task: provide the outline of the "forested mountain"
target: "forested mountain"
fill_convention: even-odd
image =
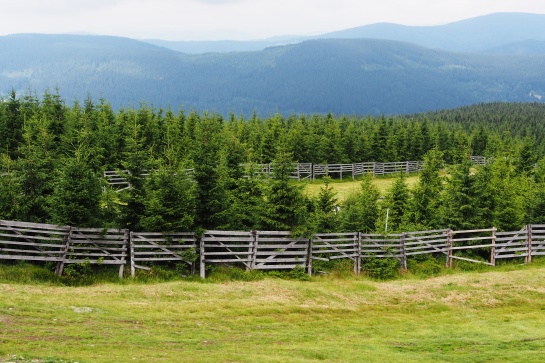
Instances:
[[[255,112],[261,115],[301,113],[370,114],[405,114],[492,101],[540,101],[545,93],[545,55],[493,55],[452,53],[429,49],[401,42],[364,39],[328,39],[307,41],[297,44],[268,48],[262,51],[218,54],[188,55],[134,40],[114,37],[65,35],[13,35],[0,37],[0,93],[7,96],[13,88],[20,95],[26,92],[42,93],[47,89],[59,88],[61,93],[71,100],[84,100],[88,95],[107,98],[115,109],[145,102],[154,106],[206,110],[226,115],[230,113],[250,115]]]
[[[290,36],[251,41],[176,41],[148,40],[148,42],[185,53],[227,52],[240,51],[253,51],[262,50],[268,47],[282,45],[314,39],[377,39],[402,41],[430,48],[459,52],[486,52],[490,49],[501,48],[503,53],[518,54],[523,50],[529,54],[545,54],[545,50],[537,43],[527,42],[532,40],[545,41],[545,14],[507,13],[496,13],[437,26],[410,26],[388,23],[378,23],[329,33],[306,37],[300,36]],[[511,44],[525,43],[525,48],[515,47]]]
[[[396,24],[382,23],[354,28],[323,35],[319,38],[342,38],[346,39],[363,38],[369,38],[404,41],[426,47],[458,52],[482,52],[493,48],[506,47],[513,43],[517,43],[532,40],[545,41],[545,14],[507,13],[496,13],[437,26],[405,26]]]

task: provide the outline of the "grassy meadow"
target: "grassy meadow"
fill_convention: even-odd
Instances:
[[[361,180],[346,180],[341,181],[337,179],[332,179],[330,183],[331,188],[336,192],[339,202],[343,201],[352,193],[359,190],[361,182]],[[392,185],[395,181],[397,177],[377,177],[373,178],[372,182],[377,188],[381,195],[385,195],[388,189],[390,189]],[[305,184],[304,191],[308,196],[317,196],[324,185],[323,180],[319,179],[313,182],[309,182]],[[406,182],[409,188],[411,188],[418,182],[418,175],[411,175],[406,178]]]
[[[0,276],[0,362],[308,362],[542,362],[545,344],[545,264],[539,261],[531,265],[486,268],[478,272],[453,272],[436,277],[422,278],[408,273],[393,281],[378,281],[341,271],[303,281],[266,277],[250,281],[236,281],[210,277],[203,281],[195,280],[144,283],[126,279],[116,283],[98,283],[90,286],[72,287],[45,281],[12,282],[6,272]],[[16,266],[9,268],[14,275],[18,274]]]

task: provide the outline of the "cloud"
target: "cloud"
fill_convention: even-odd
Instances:
[[[23,32],[55,33],[81,31],[99,34],[121,35],[136,38],[159,38],[175,40],[228,39],[257,39],[280,35],[314,35],[379,22],[392,22],[410,25],[432,25],[445,23],[494,12],[526,12],[545,13],[545,1],[529,0],[385,0],[378,1],[358,0],[92,0],[0,0],[0,34]]]

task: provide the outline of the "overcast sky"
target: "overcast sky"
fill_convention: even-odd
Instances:
[[[545,0],[0,0],[0,35],[19,33],[86,33],[123,36],[140,39],[190,40],[259,39],[280,35],[315,35],[380,22],[390,22],[408,25],[436,25],[496,12],[524,12],[545,14]]]

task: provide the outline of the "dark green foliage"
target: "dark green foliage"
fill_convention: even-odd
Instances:
[[[479,213],[476,207],[474,198],[476,193],[476,189],[474,184],[474,175],[470,170],[471,166],[470,161],[466,161],[453,167],[450,178],[448,179],[447,184],[443,193],[442,210],[443,225],[455,230],[466,230],[479,228]]]
[[[302,192],[302,187],[290,181],[290,176],[293,169],[293,162],[290,155],[284,147],[280,146],[277,153],[277,156],[273,163],[273,175],[266,191],[266,200],[262,227],[267,230],[294,231],[297,229],[305,228],[305,223],[308,216],[307,201]]]
[[[195,135],[196,146],[193,150],[194,173],[193,177],[197,184],[197,206],[196,210],[197,224],[201,227],[208,229],[213,229],[225,223],[225,215],[223,212],[227,209],[228,197],[229,178],[227,166],[226,154],[222,152],[222,127],[223,119],[216,115],[209,115],[205,114],[201,120],[195,126]]]
[[[407,262],[408,270],[417,275],[426,277],[439,275],[445,267],[445,261],[441,261],[436,257],[432,255],[426,254],[419,255],[413,256],[410,259],[409,257]]]
[[[494,204],[492,210],[492,224],[500,230],[509,231],[520,229],[526,221],[526,214],[524,206],[524,193],[531,190],[531,186],[528,179],[520,174],[517,174],[514,166],[510,164],[508,160],[499,158],[495,160],[491,166],[492,170],[492,177],[490,181],[490,187],[493,193],[493,198]]]
[[[538,158],[534,148],[533,141],[528,137],[524,137],[523,143],[518,152],[516,160],[516,169],[517,173],[532,173],[533,170]]]
[[[333,191],[330,185],[330,178],[327,176],[324,180],[324,186],[320,189],[320,193],[314,201],[314,209],[312,217],[314,221],[313,229],[318,232],[323,233],[335,232],[339,229],[340,219],[340,210],[336,196],[336,192]]]
[[[373,278],[381,280],[387,280],[395,278],[399,275],[400,263],[396,258],[392,257],[381,258],[377,257],[372,257],[368,258],[362,259],[362,271],[366,274]]]
[[[5,154],[0,156],[1,174],[3,171],[3,175],[0,178],[0,219],[9,220],[17,219],[19,215],[21,190],[20,189],[20,185],[14,174],[13,167],[13,161]]]
[[[384,228],[379,228],[388,232],[395,231],[399,231],[406,220],[407,216],[410,199],[409,191],[405,181],[405,174],[401,173],[387,193],[383,204],[381,207],[382,213],[380,214],[385,216],[385,222],[388,225],[384,225]],[[380,220],[380,226],[382,227],[382,220]]]
[[[443,181],[439,174],[440,171],[443,167],[443,154],[435,149],[429,151],[424,158],[424,168],[419,174],[419,179],[418,184],[412,189],[412,197],[410,200],[408,214],[408,223],[415,226],[421,226],[421,229],[432,228],[440,228],[440,222],[438,212],[440,205],[440,195],[443,188]]]
[[[41,99],[30,94],[21,96],[12,93],[0,103],[1,152],[0,177],[0,218],[38,222],[73,223],[79,225],[97,225],[117,228],[144,229],[285,229],[304,235],[314,231],[351,231],[374,232],[378,225],[383,231],[386,208],[390,208],[390,231],[397,229],[495,226],[501,229],[519,228],[520,223],[542,220],[543,163],[532,164],[545,154],[544,126],[545,106],[537,104],[489,104],[413,116],[366,117],[323,115],[292,115],[285,117],[277,113],[268,118],[259,118],[256,113],[249,119],[232,115],[227,119],[215,114],[155,109],[144,104],[137,109],[114,110],[106,99],[95,102],[89,97],[68,107],[57,91],[45,93]],[[310,202],[300,191],[304,184],[294,182],[290,175],[292,162],[352,163],[377,160],[392,161],[423,158],[427,161],[418,183],[410,194],[400,179],[383,202],[368,178],[363,181],[361,190],[346,199],[337,211],[336,198],[327,184],[318,197]],[[490,157],[487,167],[477,167],[467,164],[449,169],[444,183],[438,172],[445,162],[467,161],[472,147]],[[104,170],[116,170],[127,179],[131,187],[122,191],[100,179]],[[264,163],[272,163],[276,173],[272,179],[243,176],[258,175],[241,164]],[[193,168],[189,174],[194,184],[179,178],[185,168]],[[75,213],[77,206],[83,206],[88,212]]]
[[[151,172],[145,181],[144,190],[145,197],[143,203],[144,207],[143,214],[140,220],[140,226],[144,231],[167,232],[173,232],[192,231],[194,227],[195,223],[196,197],[195,199],[195,183],[187,176],[183,170],[179,170],[174,174],[164,167],[160,167],[157,171]]]
[[[257,230],[262,228],[261,226],[263,217],[265,200],[264,193],[264,182],[256,178],[241,178],[235,180],[234,188],[229,193],[227,209],[223,212],[225,216],[222,220],[225,220],[224,224],[219,226],[220,229],[225,230],[245,231],[246,230]]]
[[[142,126],[138,122],[137,117],[133,112],[122,115],[126,122],[127,131],[125,134],[125,138],[126,147],[123,153],[123,160],[121,163],[125,170],[120,172],[126,179],[130,186],[127,191],[123,196],[124,202],[126,206],[123,210],[121,221],[123,227],[133,230],[139,230],[140,226],[140,219],[144,212],[144,179],[143,174],[147,172],[150,165],[150,155],[142,133]]]
[[[345,201],[341,207],[342,231],[357,231],[367,233],[375,232],[375,227],[379,214],[379,208],[378,203],[380,196],[379,192],[373,184],[371,184],[372,175],[366,175],[361,183],[359,191],[349,196]]]
[[[56,179],[57,181],[49,202],[49,212],[51,216],[51,222],[60,225],[69,225],[79,227],[95,227],[101,224],[100,215],[99,203],[101,192],[101,181],[85,161],[74,158],[67,161],[60,171]]]

